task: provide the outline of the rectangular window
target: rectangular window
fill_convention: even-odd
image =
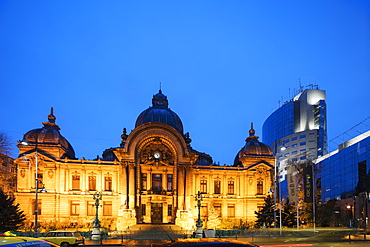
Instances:
[[[292,148],[297,147],[297,144],[292,144]]]
[[[41,210],[42,206],[41,199],[38,199],[38,208],[37,206],[38,215],[41,215]],[[35,207],[36,209],[35,205],[36,207],[35,202],[37,200],[33,199],[32,199],[32,214],[35,215]]]
[[[91,201],[88,201],[87,204],[87,216],[94,216],[96,212],[94,211],[96,210],[95,207],[95,203]]]
[[[200,192],[204,194],[208,193],[207,192],[207,180],[201,180],[200,183]]]
[[[306,138],[306,135],[304,134],[302,135],[300,135],[301,140],[302,138]]]
[[[168,216],[172,216],[172,206],[170,203],[168,206],[168,213],[167,211]]]
[[[228,181],[228,193],[229,195],[233,195],[234,193],[234,181]]]
[[[89,191],[95,191],[96,189],[96,177],[94,176],[90,176],[88,177],[89,179]]]
[[[262,181],[258,181],[257,184],[257,193],[258,195],[262,195],[263,193],[263,182]]]
[[[301,149],[300,152],[306,152],[306,149]]]
[[[229,204],[228,207],[228,217],[233,218],[235,217],[235,205],[233,204]]]
[[[297,139],[296,135],[295,137],[292,137],[292,141],[298,140]]]
[[[78,175],[73,175],[72,178],[72,190],[76,190],[79,191],[80,189],[80,176]]]
[[[79,201],[71,201],[70,204],[70,215],[73,216],[78,216],[80,213],[80,205]]]
[[[103,216],[111,216],[112,214],[112,202],[110,201],[103,201]]]
[[[152,190],[157,192],[162,191],[162,174],[152,174]]]
[[[201,204],[201,216],[207,216],[208,214],[208,205],[206,204]]]
[[[172,182],[173,184],[172,180],[173,176],[172,174],[167,174],[167,191],[172,191]]]
[[[141,204],[142,217],[143,216],[147,215],[146,214],[146,204]]]
[[[112,177],[105,177],[104,180],[105,180],[104,185],[105,191],[112,191]]]
[[[217,211],[218,216],[221,217],[222,215],[221,207],[221,203],[214,203],[214,209],[216,213]]]
[[[143,190],[147,190],[147,173],[142,173],[141,176],[141,189]]]
[[[306,145],[306,142],[300,142],[300,146]]]
[[[43,184],[43,174],[41,173],[39,173],[37,174],[38,178],[38,184],[37,185],[38,189],[42,189],[44,185]]]
[[[214,180],[214,194],[220,194],[221,192],[221,182],[220,180],[216,180],[215,182]]]

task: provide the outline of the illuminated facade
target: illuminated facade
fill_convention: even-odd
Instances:
[[[308,160],[312,160],[327,154],[326,99],[326,91],[315,89],[307,89],[301,92],[289,101],[286,102],[269,116],[265,121],[263,125],[263,142],[270,146],[276,155],[278,163],[278,171],[282,194],[284,197],[288,195],[287,182],[286,180],[288,173],[291,169],[285,165],[290,162],[297,163],[304,163]]]
[[[102,225],[111,229],[123,230],[128,226],[140,223],[172,223],[188,229],[193,229],[197,215],[195,196],[199,190],[203,195],[201,216],[205,221],[212,211],[224,218],[255,220],[255,211],[264,204],[264,199],[271,187],[274,168],[274,156],[269,147],[259,141],[252,126],[244,147],[238,153],[232,166],[221,166],[213,164],[211,156],[193,149],[189,133],[184,134],[182,122],[175,112],[169,109],[167,97],[160,90],[152,99],[152,106],[142,112],[137,119],[135,128],[130,134],[123,130],[122,141],[119,147],[107,149],[103,153],[102,157],[95,160],[76,159],[74,151],[70,143],[61,135],[59,126],[55,122],[56,118],[52,111],[42,128],[29,131],[18,145],[20,155],[15,161],[18,166],[18,184],[16,196],[17,201],[28,216],[31,223],[34,210],[35,184],[35,163],[37,154],[39,171],[38,176],[41,186],[45,186],[47,193],[39,193],[39,219],[40,223],[56,221],[78,226],[93,222],[95,213],[93,195],[97,190],[103,194],[102,207],[98,209]]]

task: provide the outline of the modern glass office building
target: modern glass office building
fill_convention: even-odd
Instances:
[[[370,186],[370,131],[368,131],[339,145],[338,149],[319,158],[315,161],[316,165],[319,169],[321,179],[322,197],[323,202],[333,199],[340,200],[350,198],[363,192],[369,192]]]
[[[289,170],[286,164],[291,163],[287,161],[300,162],[306,162],[306,160],[313,160],[326,154],[327,152],[327,139],[326,116],[326,91],[317,88],[302,90],[294,97],[290,100],[286,102],[269,116],[265,121],[263,125],[263,142],[271,147],[276,155],[278,168],[279,180],[281,184],[281,193],[284,197],[288,195],[287,181],[286,180]]]

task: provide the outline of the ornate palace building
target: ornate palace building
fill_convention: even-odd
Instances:
[[[217,213],[219,217],[241,219],[255,221],[255,211],[264,204],[264,200],[272,186],[274,167],[274,156],[269,147],[259,141],[252,126],[245,144],[237,154],[232,166],[221,166],[214,164],[210,155],[197,151],[192,147],[189,133],[184,133],[182,122],[176,113],[169,109],[167,97],[160,91],[152,97],[152,106],[145,110],[138,116],[134,130],[130,134],[123,130],[122,141],[118,147],[105,150],[101,158],[94,160],[76,159],[72,146],[61,133],[52,110],[42,128],[30,130],[17,145],[20,155],[15,161],[18,167],[16,199],[32,223],[35,207],[35,181],[37,175],[39,182],[39,188],[45,187],[48,193],[38,193],[38,212],[39,222],[63,222],[72,225],[83,225],[93,222],[95,214],[93,195],[97,191],[103,194],[99,214],[102,225],[113,229],[122,230],[129,226],[140,223],[172,223],[191,230],[198,215],[196,206],[195,195],[200,191],[202,198],[201,217],[206,220],[211,211]],[[39,169],[36,175],[36,165]]]

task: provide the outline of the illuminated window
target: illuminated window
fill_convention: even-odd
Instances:
[[[41,210],[42,206],[41,199],[38,199],[38,215],[41,215]],[[35,199],[32,199],[32,214],[35,215]]]
[[[172,191],[172,181],[173,175],[171,174],[167,174],[167,189],[168,191]]]
[[[162,191],[162,174],[152,174],[152,190],[155,191]]]
[[[221,203],[214,203],[214,209],[215,211],[218,215],[220,218],[222,216],[221,211],[222,213],[221,208]]]
[[[96,189],[96,177],[94,176],[90,176],[88,177],[89,179],[89,190],[91,191],[95,191]]]
[[[112,178],[110,177],[105,177],[104,180],[104,185],[105,191],[112,191]]]
[[[228,181],[228,193],[229,195],[233,195],[234,193],[234,181]]]
[[[206,204],[201,204],[201,216],[207,216],[208,214],[208,205]]]
[[[95,203],[91,201],[88,201],[87,204],[87,216],[91,216],[95,215],[96,211],[95,213]]]
[[[142,173],[141,176],[141,189],[143,190],[147,190],[147,173]]]
[[[80,206],[79,201],[71,201],[70,204],[70,215],[75,216],[79,215],[80,213]]]
[[[220,194],[221,192],[221,182],[220,180],[216,180],[215,182],[214,180],[214,194]]]
[[[262,181],[258,181],[257,184],[257,193],[258,195],[262,195],[263,193],[263,182]]]
[[[103,215],[106,216],[111,216],[112,214],[112,202],[110,201],[103,201]]]
[[[168,210],[167,214],[168,216],[172,216],[172,205],[170,204],[169,203],[168,208],[167,212]]]
[[[43,187],[43,174],[42,173],[38,173],[37,175],[38,177],[38,189],[42,189]]]
[[[233,217],[231,218],[235,217],[235,205],[233,204],[228,204],[228,217]]]
[[[72,190],[80,190],[80,176],[78,175],[73,175],[72,178]]]
[[[206,192],[207,194],[207,180],[201,180],[200,183],[200,192],[205,194]]]

